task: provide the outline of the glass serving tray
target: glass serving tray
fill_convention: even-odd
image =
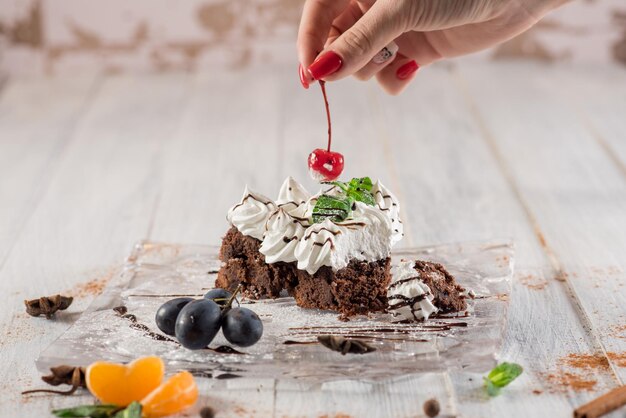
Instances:
[[[388,313],[354,318],[347,322],[339,320],[337,313],[298,308],[291,297],[258,301],[242,300],[241,304],[255,311],[263,319],[264,335],[257,345],[232,352],[222,346],[231,346],[219,333],[208,349],[193,351],[183,348],[173,338],[160,333],[154,321],[154,315],[160,305],[171,298],[183,296],[201,297],[213,284],[220,265],[217,247],[143,242],[136,245],[123,268],[72,327],[42,353],[36,363],[41,372],[46,372],[49,367],[64,364],[83,366],[97,360],[127,362],[140,356],[157,355],[163,359],[169,371],[186,369],[205,377],[247,377],[302,380],[320,383],[338,380],[378,381],[423,373],[440,373],[455,369],[483,372],[492,368],[503,338],[513,271],[513,246],[509,241],[454,244],[396,251],[391,260],[396,263],[401,259],[420,259],[440,262],[456,277],[458,282],[475,294],[468,311],[460,314],[435,317],[423,323],[393,324]],[[317,336],[327,334],[360,339],[375,347],[376,351],[370,353],[342,355],[317,343]]]

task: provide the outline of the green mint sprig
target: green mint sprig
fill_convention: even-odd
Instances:
[[[312,211],[312,217],[313,223],[320,223],[329,218],[333,222],[340,222],[349,218],[352,214],[352,207],[354,202],[359,201],[371,206],[375,206],[375,201],[371,191],[373,184],[369,177],[354,178],[349,182],[343,182],[337,181],[325,183],[338,187],[341,191],[340,195],[334,196],[324,194],[319,197]]]
[[[63,418],[80,418],[84,417],[93,418],[141,418],[142,407],[139,402],[132,402],[128,407],[122,408],[116,405],[109,404],[93,405],[84,405],[76,407],[63,409],[54,410],[52,411],[53,415]]]
[[[519,364],[503,362],[490,371],[489,375],[484,378],[484,386],[488,395],[492,397],[499,395],[502,388],[503,388],[509,384],[522,374],[523,368]]]

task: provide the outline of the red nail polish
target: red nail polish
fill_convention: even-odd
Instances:
[[[310,88],[309,87],[309,83],[305,74],[304,69],[300,63],[299,65],[299,75],[302,86],[306,89]]]
[[[312,64],[308,67],[308,71],[315,80],[319,80],[338,71],[341,67],[343,63],[341,57],[336,53],[332,51],[328,51],[323,54]]]
[[[397,78],[401,80],[404,80],[408,78],[415,72],[419,69],[419,65],[415,62],[417,61],[412,60],[404,64],[400,67],[397,69],[396,74]]]

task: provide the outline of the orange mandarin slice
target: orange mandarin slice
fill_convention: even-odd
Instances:
[[[198,397],[198,389],[193,376],[187,370],[174,375],[148,395],[141,400],[143,416],[149,418],[157,418],[177,413],[195,404]]]
[[[161,384],[164,374],[164,365],[161,359],[155,356],[150,356],[137,359],[127,365],[107,362],[95,362],[87,368],[85,377],[88,390],[99,400],[105,404],[114,404],[120,406],[126,406],[135,401],[139,401],[156,389]]]

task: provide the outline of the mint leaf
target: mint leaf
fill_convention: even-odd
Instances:
[[[373,196],[371,192],[373,185],[371,179],[368,177],[364,177],[362,178],[354,178],[348,183],[348,187],[346,192],[348,196],[355,200],[355,201],[359,201],[371,206],[375,206],[375,201]]]
[[[370,206],[375,206],[375,201],[373,195],[369,191],[365,190],[357,190],[349,189],[347,193],[349,197],[356,201],[362,202]]]
[[[351,208],[353,201],[348,197],[337,197],[325,195],[321,195],[318,199],[313,209],[312,214],[313,222],[318,223],[322,222],[326,219],[329,219],[333,222],[339,222],[343,221],[349,217],[351,213]]]
[[[373,184],[370,178],[368,177],[364,177],[362,178],[354,178],[349,182],[348,187],[349,188],[355,190],[362,190],[371,191]]]
[[[490,371],[487,377],[484,378],[486,391],[491,396],[497,396],[499,393],[501,388],[505,387],[522,374],[523,368],[519,364],[503,362]]]
[[[142,414],[142,405],[138,402],[134,401],[125,409],[116,413],[113,418],[141,418]]]
[[[349,183],[338,181],[328,182],[324,183],[338,187],[340,191],[338,195],[334,196],[323,194],[318,199],[312,213],[312,219],[313,223],[323,222],[325,219],[329,219],[333,222],[341,222],[352,216],[352,206],[355,201],[361,202],[371,206],[375,205],[374,197],[371,192],[373,185],[369,177],[353,178]]]
[[[80,417],[101,418],[111,418],[116,412],[120,411],[120,407],[116,405],[105,404],[103,405],[84,405],[76,407],[63,409],[53,410],[52,412],[55,416],[65,418],[76,418]]]

